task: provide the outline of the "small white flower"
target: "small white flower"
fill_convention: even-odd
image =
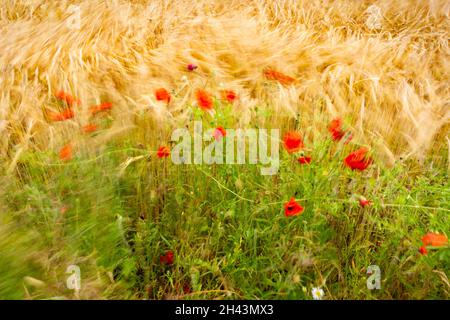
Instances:
[[[312,296],[314,300],[322,300],[323,296],[324,296],[324,292],[323,289],[317,287],[313,287],[315,288],[312,288]]]
[[[181,77],[181,81],[186,82],[188,81],[188,79],[186,75],[184,75]]]

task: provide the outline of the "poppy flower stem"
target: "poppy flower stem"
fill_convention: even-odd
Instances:
[[[222,188],[228,191],[236,196],[242,200],[248,201],[251,202],[255,202],[254,200],[248,199],[243,197],[239,195],[222,184],[216,179],[215,178],[204,171],[200,169],[197,169],[205,175],[213,180]]]

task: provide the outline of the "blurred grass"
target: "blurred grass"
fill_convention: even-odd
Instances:
[[[312,286],[324,286],[328,298],[379,299],[402,299],[449,298],[445,275],[449,272],[449,249],[434,250],[424,257],[418,253],[421,236],[430,230],[448,233],[449,193],[447,175],[438,167],[414,175],[402,163],[389,170],[375,165],[365,173],[355,173],[343,168],[340,159],[330,150],[351,147],[320,143],[312,149],[313,163],[309,166],[299,166],[291,156],[283,152],[279,176],[261,176],[257,166],[217,165],[174,165],[169,161],[149,156],[131,164],[118,176],[120,164],[130,157],[147,151],[132,148],[132,144],[125,140],[107,146],[100,158],[77,157],[69,163],[59,163],[55,154],[26,153],[20,162],[22,177],[11,179],[5,184],[6,204],[2,213],[7,229],[0,244],[7,257],[0,262],[1,275],[8,281],[2,283],[0,294],[3,298],[48,298],[54,296],[72,297],[73,293],[65,287],[65,270],[68,264],[79,264],[82,274],[82,287],[79,298],[190,298],[307,299]],[[382,271],[382,291],[370,291],[365,288],[365,269],[371,264],[378,264]],[[289,219],[284,216],[283,203],[294,195],[306,209],[300,216]],[[175,264],[169,267],[159,264],[159,257],[167,250],[175,251]],[[374,203],[372,207],[361,209],[351,195],[367,195]],[[46,284],[38,289],[22,283],[25,275],[42,280]],[[189,296],[182,291],[187,284],[193,291]],[[63,207],[68,208],[64,214],[59,211]]]

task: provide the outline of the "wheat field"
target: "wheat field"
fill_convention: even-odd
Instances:
[[[397,299],[448,298],[450,293],[448,247],[435,262],[430,255],[410,266],[418,253],[413,238],[432,230],[448,234],[450,208],[448,174],[450,167],[450,2],[445,0],[381,0],[377,1],[323,0],[170,0],[87,0],[81,1],[3,0],[0,6],[0,174],[0,249],[3,253],[0,264],[0,277],[8,280],[0,285],[0,298],[156,298],[237,298],[254,299],[307,298],[313,282],[324,287],[327,299]],[[329,134],[327,124],[336,117],[343,119],[355,145],[369,146],[376,165],[369,176],[360,176],[346,186],[377,197],[370,215],[381,220],[373,222],[356,208],[349,209],[341,202],[314,208],[317,229],[297,233],[292,224],[285,227],[295,235],[293,242],[286,240],[278,225],[266,240],[282,261],[290,261],[294,268],[255,261],[272,256],[259,247],[252,228],[262,228],[257,220],[229,221],[228,212],[247,212],[257,218],[275,202],[288,201],[294,188],[314,198],[327,199],[332,194],[342,195],[346,179],[332,176],[334,168],[308,174],[308,178],[327,177],[322,190],[289,180],[292,174],[280,173],[279,179],[264,180],[248,170],[214,168],[204,174],[193,168],[181,169],[155,159],[143,160],[169,141],[172,129],[188,126],[197,115],[195,94],[201,88],[215,95],[215,109],[220,109],[220,90],[232,90],[239,98],[209,123],[222,120],[234,128],[258,127],[300,131],[313,150],[326,150],[322,142]],[[373,242],[391,235],[393,241],[382,251],[387,289],[378,295],[365,291],[365,269],[370,262],[363,241]],[[80,100],[73,109],[76,115],[64,121],[51,121],[49,115],[63,111],[64,106],[57,97],[61,90]],[[233,254],[240,255],[240,236],[248,231],[255,257],[233,269]],[[82,289],[74,292],[65,287],[66,266],[74,263],[82,266]],[[161,249],[176,245],[176,270],[159,269]],[[329,239],[321,219],[326,219],[336,232],[337,253],[327,252],[321,239]],[[207,232],[224,226],[237,233],[229,247],[221,247],[221,238]],[[61,164],[55,155],[70,142],[77,164]],[[267,79],[264,72],[268,67],[294,79],[289,85]],[[296,242],[302,249],[308,241],[316,245],[286,259],[285,250]],[[92,107],[107,102],[113,103],[107,115],[92,118]],[[157,100],[154,91],[165,87],[172,97],[167,104]],[[226,212],[218,226],[211,225],[211,212]],[[379,25],[369,24],[374,8],[379,12]],[[91,136],[83,128],[94,123],[99,129]],[[430,282],[424,283],[419,273],[429,272]],[[247,204],[240,198],[252,199],[261,206]],[[71,222],[60,222],[66,209]],[[344,242],[351,250],[342,256]],[[334,218],[324,218],[329,210]],[[189,63],[198,67],[188,71]],[[376,231],[385,227],[388,234]],[[101,232],[89,233],[100,226]]]

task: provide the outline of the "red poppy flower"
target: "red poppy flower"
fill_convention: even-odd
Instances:
[[[427,255],[428,252],[425,246],[423,246],[419,248],[419,250],[420,254],[425,255]]]
[[[112,107],[112,103],[110,102],[105,102],[98,105],[92,106],[91,105],[90,110],[92,114],[93,115],[94,115],[102,111],[110,110]]]
[[[312,159],[310,156],[302,156],[297,159],[300,164],[310,164]]]
[[[169,265],[173,264],[174,260],[174,255],[173,251],[167,251],[165,255],[161,255],[160,258],[160,263],[162,264]]]
[[[55,93],[55,97],[61,100],[65,100],[66,94],[64,91],[61,90]]]
[[[334,118],[330,123],[328,127],[328,129],[331,134],[334,141],[339,141],[346,135],[346,131],[343,130],[342,125],[342,120],[339,118]],[[352,135],[350,134],[349,134],[345,142],[346,143],[347,143],[352,139]]]
[[[97,129],[97,125],[95,124],[88,124],[83,127],[83,132],[87,133],[91,133],[96,131]]]
[[[424,236],[422,238],[422,242],[424,246],[434,246],[438,247],[441,246],[445,246],[448,242],[448,237],[442,234],[433,233],[429,232]]]
[[[339,131],[342,130],[342,119],[338,117],[338,118],[333,119],[330,123],[328,129],[331,132],[335,131]]]
[[[49,118],[53,121],[62,121],[73,118],[75,114],[74,113],[70,108],[60,112],[52,112],[49,114]]]
[[[285,212],[285,216],[288,216],[286,217],[297,215],[301,213],[304,209],[302,206],[295,201],[294,197],[292,197],[289,202],[288,202],[284,204]]]
[[[334,141],[340,141],[345,134],[345,133],[342,129],[342,120],[339,118],[337,118],[332,120],[328,128],[329,131],[332,135],[332,137]]]
[[[297,80],[280,72],[276,71],[272,69],[268,69],[264,71],[264,73],[265,77],[270,80],[275,80],[283,84],[284,85],[288,85],[293,83]]]
[[[354,170],[356,169],[362,171],[366,169],[372,162],[371,158],[366,157],[368,150],[368,149],[363,147],[351,153],[346,157],[344,161],[345,165]]]
[[[371,201],[366,199],[367,198],[361,197],[359,201],[360,206],[364,208],[366,206],[370,205],[371,203]]]
[[[166,101],[164,102],[169,103],[171,99],[171,97],[169,93],[166,89],[162,88],[160,88],[155,91],[156,100],[157,99],[159,101]]]
[[[78,105],[82,103],[81,102],[79,99],[77,99],[70,95],[67,95],[65,100],[69,106],[76,105],[74,104]]]
[[[190,63],[192,64],[189,64],[188,63],[187,68],[189,71],[193,71],[198,68],[198,66],[194,64]]]
[[[205,110],[209,110],[213,108],[213,100],[211,96],[207,91],[200,89],[196,91],[196,97],[199,107],[200,107]]]
[[[166,146],[162,146],[158,149],[157,154],[157,156],[160,158],[165,158],[169,156],[170,154],[170,148]]]
[[[72,147],[70,144],[66,144],[60,151],[59,154],[59,158],[64,161],[67,161],[72,159]]]
[[[237,95],[234,91],[230,90],[223,90],[221,91],[222,97],[223,99],[228,101],[228,102],[232,103],[236,100],[237,96]]]
[[[71,106],[75,104],[80,104],[81,102],[80,100],[75,98],[71,95],[61,90],[55,94],[55,97],[66,102],[69,106]]]
[[[283,140],[284,140],[284,146],[286,150],[290,153],[293,153],[301,150],[304,146],[303,141],[300,134],[297,132],[289,132],[287,133],[286,133]]]
[[[214,130],[213,135],[216,140],[218,140],[222,137],[226,136],[226,130],[222,127],[220,126],[218,127]]]

